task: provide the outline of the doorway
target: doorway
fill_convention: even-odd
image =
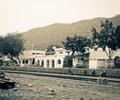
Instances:
[[[56,61],[52,60],[52,68],[56,67],[55,66],[55,62]]]

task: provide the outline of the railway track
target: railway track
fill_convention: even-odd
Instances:
[[[62,78],[67,79],[80,80],[91,81],[98,82],[96,81],[100,78],[103,78],[104,80],[104,78],[111,82],[120,82],[120,79],[116,78],[111,78],[103,77],[99,77],[85,76],[73,75],[61,74],[49,73],[35,72],[24,71],[20,71],[6,70],[0,70],[6,73],[10,73],[23,74],[33,75],[42,76],[51,77]]]

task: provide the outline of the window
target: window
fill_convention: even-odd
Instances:
[[[28,64],[28,60],[26,60],[26,64]]]
[[[25,64],[25,60],[23,60],[22,63]]]
[[[24,64],[28,64],[28,60],[23,60],[22,63]]]
[[[35,53],[31,53],[34,55],[35,55]]]
[[[63,54],[63,52],[60,52],[60,54]]]
[[[59,58],[57,63],[60,64],[61,64],[61,60]]]

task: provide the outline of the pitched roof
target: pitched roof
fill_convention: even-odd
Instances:
[[[103,51],[101,50],[97,51],[99,50],[96,51],[92,49],[91,48],[90,53],[89,59],[108,59],[108,57],[106,53]],[[120,56],[120,50],[118,51],[117,51],[113,57],[113,58],[117,56]]]
[[[35,50],[27,50],[23,51],[23,52],[20,56],[20,58],[26,59],[31,58],[35,58],[36,55],[44,54],[44,52],[43,51]]]
[[[108,58],[105,52],[95,51],[90,51],[90,54],[89,59],[108,59]]]

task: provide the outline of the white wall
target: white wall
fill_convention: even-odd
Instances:
[[[32,59],[20,59],[20,67],[22,67],[29,66],[29,68],[32,64]],[[23,60],[28,60],[28,63],[23,63]]]
[[[96,69],[101,68],[105,68],[106,64],[106,61],[104,60],[99,60],[95,59],[97,60],[93,59],[91,60],[89,60],[89,69]]]
[[[97,60],[89,60],[89,69],[97,69]]]
[[[48,56],[37,57],[36,59],[36,63],[38,59],[40,62],[40,67],[41,65],[42,60],[44,60],[44,66],[42,67],[47,68],[48,68],[47,65],[47,60],[49,60],[49,68],[53,68],[52,64],[52,60],[54,60],[54,68],[63,68],[64,56],[58,56],[50,55],[46,55]],[[58,65],[58,61],[60,58],[61,63],[59,64]]]
[[[97,68],[105,68],[106,64],[106,61],[104,60],[97,60]]]
[[[53,47],[54,51],[55,49],[55,54],[51,54],[51,55],[46,54],[47,50],[43,51],[33,50],[28,50],[24,51],[24,52],[23,56],[22,54],[20,58],[21,60],[24,59],[29,59],[27,60],[34,58],[35,58],[35,66],[36,66],[42,67],[41,64],[43,59],[44,63],[43,67],[44,67],[47,68],[47,60],[49,60],[49,68],[53,68],[52,64],[52,60],[54,60],[54,68],[63,68],[63,66],[64,58],[68,55],[68,51],[67,53],[66,50],[62,48],[57,48]],[[25,66],[30,64],[22,64],[21,62],[21,66]],[[61,62],[59,65],[58,62],[59,58],[61,61]],[[38,63],[39,60],[39,65]]]

